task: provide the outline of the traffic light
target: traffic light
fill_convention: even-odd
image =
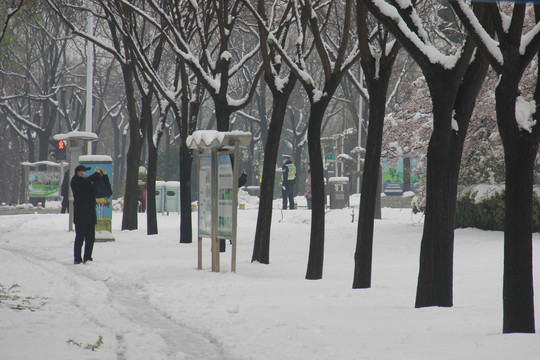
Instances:
[[[66,159],[66,145],[65,141],[61,140],[60,140],[56,142],[55,154],[55,158],[58,160],[62,160]]]

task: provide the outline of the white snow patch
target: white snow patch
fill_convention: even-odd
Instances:
[[[536,120],[533,119],[533,115],[535,114],[536,110],[536,105],[535,101],[528,101],[521,96],[516,99],[515,112],[516,120],[520,129],[527,131],[527,132],[532,133],[532,129],[536,124]]]
[[[225,253],[221,254],[221,272],[215,273],[210,270],[210,239],[203,239],[203,270],[197,270],[197,213],[193,212],[193,244],[179,244],[179,214],[158,214],[159,235],[146,236],[146,214],[138,214],[139,230],[121,231],[122,213],[114,210],[112,224],[115,241],[94,244],[93,263],[72,265],[73,232],[67,231],[68,214],[37,214],[0,216],[0,259],[3,285],[19,284],[20,296],[35,296],[35,305],[43,298],[45,304],[35,311],[15,311],[0,303],[0,344],[3,359],[208,359],[268,360],[281,359],[308,360],[390,359],[441,360],[468,359],[537,359],[540,349],[539,334],[502,334],[502,284],[504,236],[503,232],[460,229],[455,231],[454,270],[454,307],[414,309],[423,218],[409,209],[382,209],[382,218],[374,222],[373,280],[371,289],[351,289],[358,222],[357,213],[360,196],[352,195],[350,201],[355,208],[326,210],[325,219],[325,247],[323,280],[305,281],[312,215],[303,196],[297,196],[298,210],[280,211],[281,199],[274,200],[269,265],[251,262],[257,218],[258,199],[240,191],[239,200],[245,204],[245,210],[238,210],[237,274],[230,271],[231,248],[227,241]],[[100,335],[104,338],[102,346],[93,351],[65,343],[70,339],[86,344],[94,344]],[[540,258],[540,234],[533,234],[533,259]],[[534,276],[534,287],[540,288],[540,276]],[[540,298],[535,296],[535,307],[540,308]]]

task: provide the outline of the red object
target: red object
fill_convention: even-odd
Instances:
[[[141,202],[142,212],[145,212],[146,210],[147,191],[147,190],[148,189],[144,188],[141,191]]]

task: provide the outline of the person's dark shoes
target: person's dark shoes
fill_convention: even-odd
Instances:
[[[82,262],[82,260],[76,260],[78,259],[74,260],[74,264],[81,264]]]
[[[89,261],[93,261],[93,258],[87,258],[89,259],[85,259],[84,262],[85,263]]]

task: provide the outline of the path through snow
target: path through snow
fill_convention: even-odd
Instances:
[[[8,222],[3,222],[0,237],[0,251],[9,253],[10,263],[5,265],[8,269],[10,264],[19,269],[24,268],[33,273],[33,277],[43,288],[56,289],[48,295],[46,290],[39,292],[47,294],[45,306],[33,314],[43,317],[44,330],[50,334],[41,333],[42,329],[35,329],[36,335],[46,343],[54,341],[64,344],[69,339],[86,344],[95,342],[100,335],[108,335],[104,343],[113,357],[119,360],[150,359],[176,359],[183,360],[200,359],[215,360],[227,359],[220,344],[216,343],[211,337],[191,329],[160,312],[148,302],[149,296],[144,287],[129,281],[120,273],[107,273],[111,268],[103,269],[97,264],[90,263],[73,266],[66,258],[62,258],[63,263],[55,261],[54,247],[43,252],[41,247],[20,247],[20,241],[8,238],[25,224],[29,217],[10,216]],[[51,336],[50,332],[58,332],[54,325],[63,323],[58,317],[67,317],[64,321],[71,323],[76,321],[81,323],[81,334],[71,334]],[[92,358],[104,359],[103,348],[97,352],[85,351],[81,353]],[[0,280],[7,286],[17,282],[17,275],[13,274],[13,281],[8,285],[5,278]],[[92,330],[95,336],[82,339],[86,331]],[[37,288],[31,284],[21,284],[21,291],[28,291],[25,287]],[[42,346],[37,339],[32,341],[37,346]],[[47,320],[47,313],[56,320]],[[110,339],[116,339],[116,344],[110,344]],[[41,240],[36,235],[36,242]],[[72,238],[72,233],[66,237]],[[60,308],[62,313],[56,312]]]

